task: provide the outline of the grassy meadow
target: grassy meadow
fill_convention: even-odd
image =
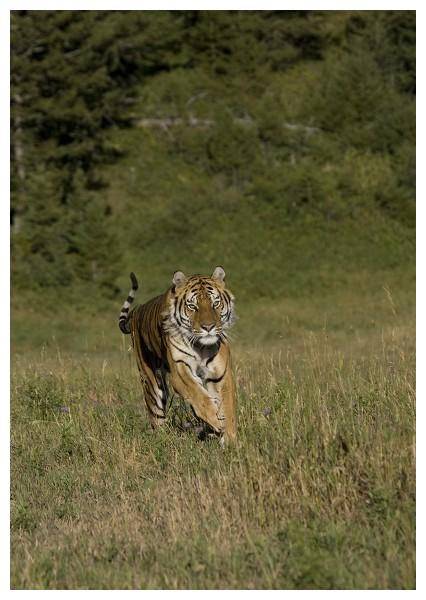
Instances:
[[[117,306],[72,316],[66,312],[49,323],[49,310],[42,318],[24,306],[15,310],[12,399],[12,589],[411,589],[415,587],[415,497],[414,298],[408,283],[388,272],[386,287],[370,283],[370,294],[363,289],[361,276],[351,287],[327,295],[238,305],[240,318],[234,331],[234,368],[237,385],[239,437],[236,447],[222,449],[216,440],[199,441],[190,411],[178,397],[172,400],[167,428],[155,434],[150,430],[128,341],[116,329]],[[39,343],[31,345],[30,330]]]

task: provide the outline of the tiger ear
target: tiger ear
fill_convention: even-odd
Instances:
[[[186,275],[181,271],[176,271],[173,276],[173,280],[172,280],[175,287],[178,288],[184,285],[187,279]]]
[[[221,266],[217,266],[214,270],[213,275],[212,273],[212,278],[217,281],[221,283],[224,283],[225,276],[225,272],[223,268]]]

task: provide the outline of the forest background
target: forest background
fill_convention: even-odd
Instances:
[[[91,310],[97,297],[101,302],[127,293],[129,267],[138,272],[147,294],[163,288],[174,269],[208,272],[220,258],[228,270],[237,296],[243,300],[322,292],[362,270],[390,269],[412,261],[414,224],[415,114],[415,12],[279,11],[18,11],[12,13],[11,83],[12,105],[12,260],[14,289],[45,306],[48,298],[64,294]]]

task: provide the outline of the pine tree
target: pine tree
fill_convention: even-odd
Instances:
[[[101,196],[88,192],[102,189],[106,183],[103,174],[105,165],[117,159],[120,154],[111,142],[109,132],[111,128],[127,126],[137,86],[144,78],[164,69],[178,59],[173,51],[179,37],[178,20],[169,13],[155,14],[151,11],[13,11],[11,20],[12,156],[12,192],[11,215],[14,237],[14,249],[30,261],[49,262],[46,277],[40,272],[40,282],[60,282],[64,284],[87,276],[85,261],[89,261],[94,278],[104,281],[113,257],[98,252],[104,235],[99,232],[97,248],[92,243],[92,253],[88,254],[91,237],[96,236],[96,228],[108,229],[110,210]],[[50,252],[47,241],[43,248],[34,240],[53,235],[53,222],[60,226],[61,233],[55,237],[64,244],[63,251]],[[65,269],[60,268],[57,257],[67,256]],[[40,172],[45,172],[48,181],[39,186]],[[44,190],[45,205],[40,200],[40,189]],[[50,273],[56,265],[59,271],[55,277]]]

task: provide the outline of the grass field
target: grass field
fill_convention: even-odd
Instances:
[[[325,296],[239,306],[240,319],[235,330],[234,367],[238,391],[238,446],[221,449],[216,440],[198,441],[189,410],[177,397],[172,402],[168,427],[155,434],[149,429],[132,354],[116,326],[117,307],[100,314],[51,318],[22,306],[14,311],[12,405],[12,552],[11,587],[17,589],[159,589],[348,589],[411,589],[415,587],[415,482],[414,297],[411,284],[398,285],[399,274],[385,290],[379,281],[366,292],[361,285]]]

